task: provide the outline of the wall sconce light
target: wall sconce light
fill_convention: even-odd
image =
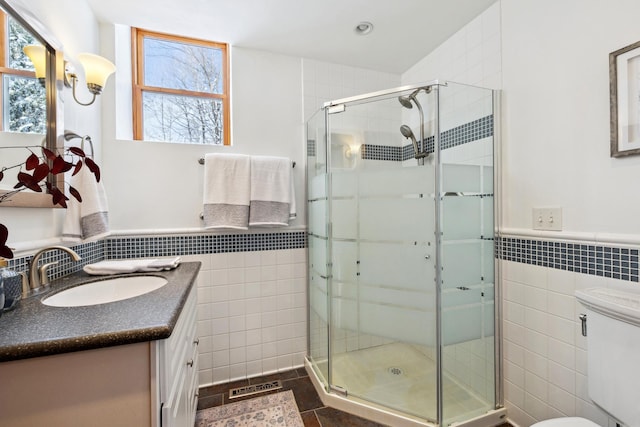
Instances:
[[[80,102],[76,95],[76,88],[78,77],[73,66],[65,61],[65,71],[64,82],[65,86],[72,88],[72,94],[75,101],[79,104],[85,106],[93,104],[97,96],[101,94],[102,90],[105,85],[108,78],[116,69],[115,65],[110,61],[100,56],[88,53],[83,53],[78,55],[78,59],[84,69],[89,92],[93,94],[93,98],[87,103]],[[23,48],[24,52],[29,58],[34,65],[36,76],[40,83],[45,87],[46,75],[46,51],[44,46],[40,45],[28,45]]]
[[[73,99],[79,104],[85,106],[91,105],[96,99],[97,95],[100,95],[104,86],[109,76],[116,71],[115,65],[110,61],[98,55],[86,53],[78,54],[78,59],[84,68],[88,91],[93,94],[93,98],[87,103],[80,102],[76,95],[76,88],[78,77],[73,68],[67,63],[65,70],[65,85],[72,88]]]
[[[26,45],[23,49],[24,53],[28,56],[34,66],[36,77],[42,86],[44,87],[46,82],[46,53],[44,45]]]

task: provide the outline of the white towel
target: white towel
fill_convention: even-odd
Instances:
[[[138,259],[114,260],[106,260],[84,266],[83,269],[86,273],[93,275],[106,275],[139,272],[154,272],[173,269],[179,266],[181,259],[180,257],[172,257],[170,258]]]
[[[251,191],[249,215],[249,226],[287,226],[291,217],[295,217],[295,209],[291,160],[283,157],[253,156],[251,160]]]
[[[204,212],[203,212],[205,228],[217,228],[248,229],[250,190],[250,157],[245,155],[209,153],[205,155],[204,188]]]
[[[62,232],[63,238],[70,241],[93,240],[103,238],[109,235],[108,205],[105,191],[102,180],[96,183],[95,177],[84,164],[80,171],[70,179],[70,185],[78,190],[82,198],[82,203],[78,202],[72,195],[69,200]]]

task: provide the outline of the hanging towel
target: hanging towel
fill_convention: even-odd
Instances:
[[[211,229],[216,228],[248,229],[250,191],[250,177],[251,157],[244,155],[211,153],[205,155],[204,174],[204,209],[203,216],[205,228]]]
[[[109,235],[108,207],[106,194],[103,184],[103,180],[96,182],[95,177],[84,164],[79,172],[70,178],[70,185],[79,191],[82,198],[82,203],[78,202],[75,198],[71,197],[68,203],[62,234],[63,238],[70,241],[93,240],[103,238]]]
[[[251,161],[251,191],[249,215],[249,226],[288,226],[290,217],[295,216],[295,208],[293,190],[293,182],[291,160],[287,158],[263,156],[252,156]]]
[[[91,275],[106,275],[137,272],[154,272],[173,269],[179,266],[181,259],[180,257],[173,257],[169,258],[143,259],[109,260],[102,261],[84,266],[82,270]]]

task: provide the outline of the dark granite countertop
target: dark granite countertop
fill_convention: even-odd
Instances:
[[[0,317],[0,362],[141,342],[164,339],[170,336],[197,276],[200,266],[200,262],[184,262],[175,270],[140,274],[165,277],[169,282],[157,290],[129,299],[98,305],[75,307],[53,307],[44,305],[41,300],[59,291],[82,284],[108,278],[138,275],[134,274],[125,274],[114,276],[90,276],[82,271],[51,282],[50,290],[36,296],[21,300],[14,310],[3,313]]]

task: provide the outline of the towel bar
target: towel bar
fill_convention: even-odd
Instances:
[[[198,162],[200,165],[204,165],[204,160],[205,162],[204,158],[199,158]],[[296,164],[296,162],[294,161],[292,161],[292,168],[295,168]]]
[[[73,139],[81,139],[81,143],[80,147],[84,152],[84,144],[85,140],[88,141],[89,145],[91,149],[91,154],[88,156],[92,158],[94,157],[94,149],[92,141],[90,136],[89,135],[81,136],[76,133],[73,132],[65,129],[64,136],[65,141],[69,141]]]

